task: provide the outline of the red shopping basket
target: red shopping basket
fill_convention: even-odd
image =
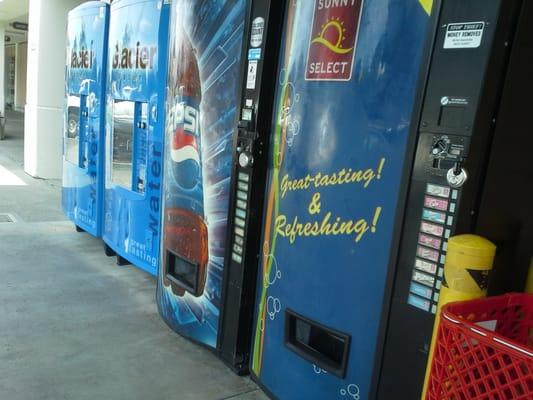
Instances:
[[[521,294],[510,294],[501,296],[465,302],[451,303],[443,308],[428,385],[426,400],[507,400],[511,399],[526,400],[533,400],[533,295]]]

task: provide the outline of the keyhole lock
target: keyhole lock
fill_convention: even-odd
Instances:
[[[450,169],[447,173],[447,181],[450,187],[455,188],[459,188],[463,186],[468,179],[468,175],[466,171],[462,166],[464,160],[461,160],[456,163],[454,167]]]

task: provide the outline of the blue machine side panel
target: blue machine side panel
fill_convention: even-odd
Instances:
[[[103,239],[117,254],[149,273],[156,276],[159,263],[159,256],[163,142],[162,143],[165,116],[164,105],[167,63],[168,22],[170,5],[162,0],[115,0],[111,5],[108,69],[109,80],[107,94],[106,125],[104,226]],[[133,190],[133,183],[129,185],[118,184],[113,177],[114,153],[122,145],[127,147],[132,155],[131,166],[134,181],[141,190]],[[123,110],[114,104],[121,101],[135,103],[135,117],[131,116],[132,142],[114,143],[115,116]]]
[[[65,101],[62,198],[62,209],[73,223],[96,237],[101,236],[102,226],[103,192],[104,123],[107,52],[107,40],[109,16],[109,5],[95,1],[83,4],[70,12],[68,18],[66,74],[65,85]],[[78,143],[77,146],[69,146],[73,141]],[[68,151],[73,153],[67,158]]]
[[[165,149],[164,211],[164,239],[162,245],[162,264],[158,281],[157,300],[161,315],[174,330],[210,347],[216,347],[221,297],[233,150],[233,144],[240,79],[242,41],[247,0],[178,0],[173,3],[171,29],[168,109]],[[167,249],[199,265],[198,281],[194,292],[171,288],[165,272]]]
[[[287,7],[281,57],[268,169],[268,181],[257,289],[252,371],[263,386],[280,399],[368,399],[372,375],[395,219],[404,164],[409,157],[406,151],[413,105],[429,17],[418,0],[364,0],[341,2],[291,0]],[[326,371],[329,367],[317,359],[309,361],[287,347],[285,337],[287,309],[340,333],[346,333],[351,339],[344,378]],[[299,340],[306,341],[306,329],[298,329]],[[336,358],[338,349],[329,348]],[[314,338],[321,342],[324,338],[319,335]]]

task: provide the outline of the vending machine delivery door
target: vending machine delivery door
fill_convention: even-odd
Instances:
[[[104,170],[105,93],[107,70],[107,43],[109,16],[109,7],[105,2],[89,1],[70,11],[68,15],[64,121],[63,144],[62,209],[78,230],[87,232],[97,237],[101,236],[102,229]]]

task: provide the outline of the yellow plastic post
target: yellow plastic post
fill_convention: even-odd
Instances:
[[[493,266],[494,257],[496,252],[496,246],[486,239],[475,235],[460,235],[449,238],[444,273],[444,278],[439,297],[427,367],[422,395],[422,400],[426,398],[428,381],[431,369],[436,338],[438,331],[441,310],[444,305],[453,302],[470,300],[485,297],[487,293],[488,278]]]
[[[533,257],[530,262],[529,271],[526,284],[525,293],[532,294],[533,294]]]

